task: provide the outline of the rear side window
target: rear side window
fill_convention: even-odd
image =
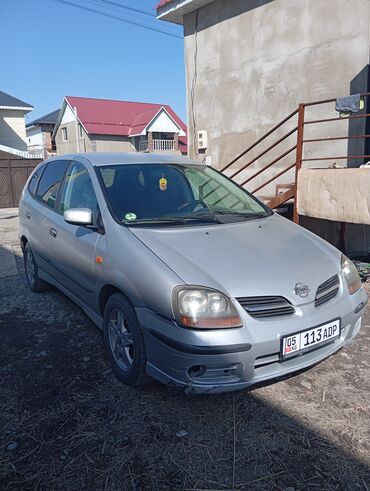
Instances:
[[[43,164],[34,171],[29,183],[28,188],[28,189],[32,196],[35,196],[35,194],[38,182],[43,173],[45,169],[47,164]]]
[[[36,195],[37,199],[53,209],[55,208],[59,187],[65,171],[68,161],[57,160],[48,163],[46,168],[40,179]]]

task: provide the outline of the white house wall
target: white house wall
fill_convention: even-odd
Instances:
[[[25,112],[20,110],[4,109],[0,109],[0,144],[20,150],[24,151],[27,150],[27,145],[25,125]]]
[[[155,132],[172,133],[179,133],[180,136],[184,136],[185,134],[173,121],[163,109],[155,118],[146,129],[145,131]]]
[[[61,125],[69,123],[75,121],[75,116],[69,105],[67,104],[61,121]]]
[[[39,146],[43,147],[43,137],[42,133],[41,128],[37,126],[38,127],[28,128],[26,129],[27,141],[27,143],[28,147]]]

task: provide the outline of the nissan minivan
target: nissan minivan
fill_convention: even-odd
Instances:
[[[354,264],[336,249],[315,235],[275,213],[253,196],[213,168],[180,156],[143,153],[86,153],[53,158],[40,164],[31,175],[21,197],[19,235],[23,252],[27,282],[33,292],[43,292],[51,283],[79,305],[103,332],[107,355],[118,378],[128,385],[141,385],[148,376],[191,392],[218,392],[235,390],[287,375],[311,366],[335,353],[352,340],[359,331],[367,297]]]

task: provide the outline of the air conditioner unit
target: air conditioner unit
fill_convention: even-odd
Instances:
[[[207,131],[205,130],[201,130],[197,132],[197,144],[198,150],[203,150],[207,149],[208,143]]]

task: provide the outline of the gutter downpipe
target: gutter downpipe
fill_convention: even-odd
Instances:
[[[78,108],[74,107],[75,124],[76,136],[76,145],[77,153],[80,153],[79,137],[78,124],[77,109]]]

